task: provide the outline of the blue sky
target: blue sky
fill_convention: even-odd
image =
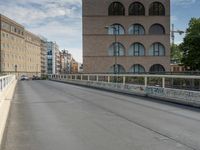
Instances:
[[[81,11],[82,13],[81,6],[82,8],[81,0],[0,0],[0,13],[8,17],[25,26],[26,29],[38,35],[41,35],[47,38],[48,40],[57,42],[60,48],[60,50],[65,49],[69,50],[77,61],[82,62],[82,24],[81,15],[82,17]],[[175,25],[175,29],[186,30],[189,21],[191,17],[200,17],[200,0],[171,0],[171,20]],[[179,44],[182,40],[183,36],[176,35],[175,42]]]
[[[188,26],[189,20],[193,17],[199,18],[200,16],[200,0],[171,0],[171,24],[172,22],[175,26],[175,30],[180,30],[185,31]],[[175,36],[175,43],[181,43],[183,39],[184,35],[180,36],[177,33]]]

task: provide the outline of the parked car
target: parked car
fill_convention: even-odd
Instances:
[[[29,77],[26,75],[22,75],[20,79],[21,80],[29,80]]]
[[[32,80],[41,80],[41,78],[39,77],[34,75],[32,78]]]

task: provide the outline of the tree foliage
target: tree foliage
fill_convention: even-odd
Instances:
[[[192,18],[189,23],[189,26],[186,32],[186,35],[183,42],[180,46],[180,48],[183,52],[183,55],[182,62],[185,66],[190,67],[190,70],[197,71],[197,70],[200,71],[200,18]]]
[[[171,59],[172,63],[175,63],[180,64],[183,57],[183,53],[180,48],[179,45],[173,44],[171,46]]]

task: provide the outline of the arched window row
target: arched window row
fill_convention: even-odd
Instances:
[[[137,23],[135,24],[131,24],[133,25],[129,26],[128,30],[128,34],[131,35],[144,35],[148,33],[145,33],[145,27],[144,29],[143,25]],[[118,23],[114,24],[113,24],[108,27],[108,34],[111,35],[124,35],[126,34],[125,29],[121,24],[116,24]],[[156,23],[154,24],[149,27],[149,32],[148,30],[149,35],[164,35],[166,33],[165,30],[164,26],[160,24]]]
[[[121,43],[117,42],[115,43],[114,43],[109,47],[108,51],[108,55],[111,56],[124,56],[125,54],[125,48]]]
[[[108,15],[111,16],[125,16],[125,8],[123,4],[119,2],[112,2],[109,7],[108,10]],[[128,9],[128,15],[133,16],[131,15],[136,16],[145,16],[145,9],[144,5],[140,2],[134,2],[131,4],[130,5]],[[150,4],[149,9],[149,15],[152,16],[165,16],[165,9],[164,5],[160,2],[154,2]]]
[[[144,45],[138,42],[135,42],[137,43],[133,43],[129,48],[128,51],[127,56],[145,56],[145,54],[148,56],[165,56],[165,46],[164,48],[163,44],[159,43],[160,42],[153,43],[150,47],[147,54],[145,51],[145,49]],[[122,43],[117,42],[116,43],[112,43],[108,49],[108,56],[125,56],[126,54],[126,50]]]
[[[165,72],[165,67],[164,69],[163,65],[159,64],[154,64],[150,67],[148,71],[145,71],[145,70],[144,66],[143,66],[139,64],[135,64],[133,65],[126,71],[123,65],[119,64],[116,64],[115,66],[115,64],[109,68],[108,72],[111,73],[117,74],[132,73],[141,73],[139,74],[147,72],[155,73],[158,72]]]

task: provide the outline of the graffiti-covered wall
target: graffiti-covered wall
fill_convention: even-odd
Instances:
[[[165,88],[153,86],[149,86],[145,87],[144,85],[137,85],[129,84],[117,83],[99,82],[95,81],[67,80],[61,80],[61,81],[75,84],[82,85],[86,86],[99,88],[126,93],[130,94],[134,94],[143,96],[154,97],[165,100],[166,101],[178,102],[178,103],[190,105],[198,107],[200,107],[200,92],[198,91],[192,91],[176,89]]]

